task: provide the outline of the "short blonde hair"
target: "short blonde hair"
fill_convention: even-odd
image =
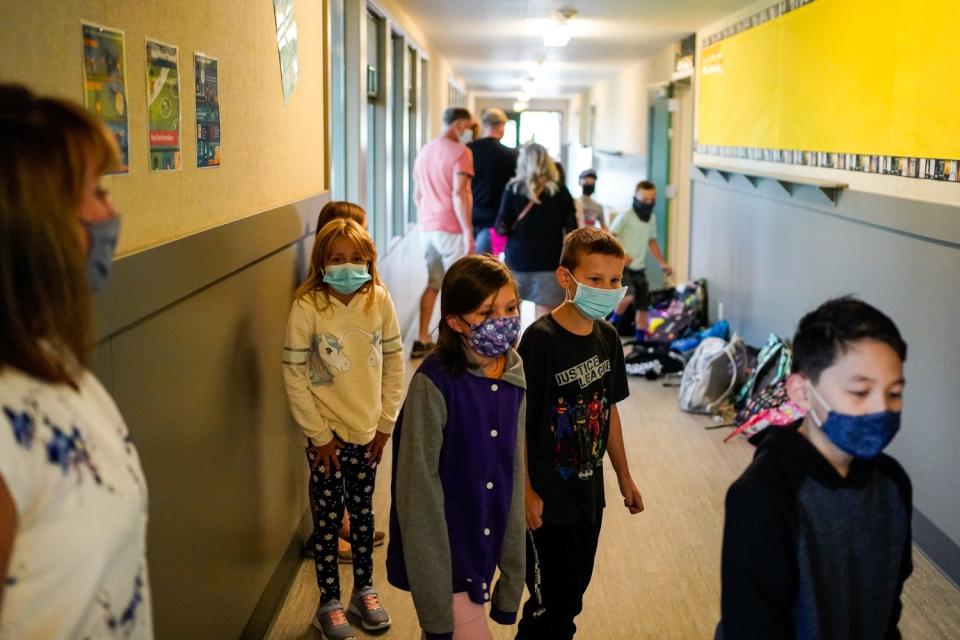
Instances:
[[[0,84],[0,209],[0,295],[4,301],[0,311],[0,367],[11,366],[43,381],[75,385],[80,368],[87,366],[91,335],[91,304],[78,212],[87,178],[92,172],[99,176],[118,165],[118,152],[114,139],[99,121],[70,101],[38,96],[22,85]]]

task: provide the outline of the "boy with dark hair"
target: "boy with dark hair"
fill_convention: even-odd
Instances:
[[[579,228],[566,236],[556,277],[567,297],[564,303],[532,324],[523,337],[518,349],[529,372],[526,419],[527,457],[526,516],[528,530],[526,583],[531,596],[525,604],[517,638],[521,640],[562,640],[572,638],[576,629],[574,619],[582,610],[582,599],[591,578],[605,503],[602,467],[603,454],[608,450],[626,506],[632,514],[643,511],[642,497],[630,475],[616,403],[628,396],[623,349],[615,329],[603,320],[625,294],[621,281],[624,251],[619,242],[607,232],[594,228]]]
[[[626,296],[617,307],[610,319],[611,323],[617,325],[631,303],[635,305],[635,318],[636,342],[644,342],[647,336],[649,297],[649,284],[645,270],[648,250],[666,275],[672,274],[672,269],[665,259],[657,241],[656,220],[653,210],[656,202],[656,186],[651,181],[643,180],[636,185],[631,208],[619,214],[610,225],[610,230],[623,245],[626,253],[623,283],[627,290]]]
[[[715,637],[730,640],[747,638],[898,639],[902,585],[911,572],[911,484],[900,464],[882,452],[899,428],[904,384],[903,369],[907,348],[894,323],[879,310],[857,299],[846,297],[826,302],[801,320],[794,341],[793,372],[786,382],[790,399],[807,411],[806,417],[789,428],[772,430],[762,441],[750,466],[728,491],[722,558],[721,620]]]

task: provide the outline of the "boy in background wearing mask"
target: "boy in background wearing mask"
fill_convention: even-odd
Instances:
[[[902,585],[911,572],[911,484],[904,470],[893,458],[881,453],[899,429],[904,383],[903,368],[907,347],[895,325],[884,313],[861,301],[847,297],[828,301],[802,319],[794,339],[793,372],[786,383],[790,399],[808,411],[805,418],[787,429],[772,429],[759,446],[753,462],[728,491],[722,559],[722,610],[716,638],[898,638]]]
[[[576,209],[576,216],[580,227],[594,227],[598,226],[602,229],[606,229],[603,206],[592,197],[595,191],[597,175],[593,168],[582,171],[578,179],[582,190],[582,195],[574,201]]]
[[[527,466],[525,501],[527,529],[526,582],[531,598],[525,603],[517,640],[541,639],[562,640],[572,638],[576,630],[574,619],[582,610],[582,599],[591,578],[605,504],[602,459],[608,449],[625,505],[633,515],[643,510],[642,497],[629,472],[617,404],[628,396],[623,349],[615,329],[603,319],[626,294],[621,282],[624,255],[622,246],[610,233],[594,228],[580,228],[566,235],[556,278],[568,298],[558,307],[533,323],[525,332],[518,349],[528,375],[526,424]]]
[[[635,308],[636,343],[645,342],[647,330],[649,299],[649,284],[645,273],[646,255],[649,250],[667,276],[672,275],[672,269],[663,256],[657,241],[656,222],[653,210],[656,200],[656,186],[650,181],[642,181],[637,184],[631,210],[625,211],[617,216],[610,226],[610,230],[623,245],[626,253],[623,283],[627,288],[627,294],[609,319],[615,326],[633,301]]]

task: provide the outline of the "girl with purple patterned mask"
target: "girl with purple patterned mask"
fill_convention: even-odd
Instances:
[[[524,504],[525,468],[523,453],[526,385],[523,364],[514,346],[519,330],[519,297],[509,269],[489,254],[474,254],[459,259],[446,271],[441,288],[441,318],[436,349],[425,357],[411,380],[395,431],[391,511],[391,532],[387,555],[387,573],[392,585],[411,591],[423,637],[492,638],[486,618],[507,626],[515,623],[522,595],[525,570]],[[412,549],[445,549],[444,553],[427,563],[413,561]]]

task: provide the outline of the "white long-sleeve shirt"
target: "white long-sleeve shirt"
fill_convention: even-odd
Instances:
[[[391,434],[402,402],[404,373],[403,347],[395,308],[387,289],[376,285],[366,293],[356,295],[347,306],[330,296],[328,306],[318,311],[311,294],[295,300],[289,316],[283,358],[284,381],[292,414],[306,436],[317,446],[323,446],[336,437],[347,443],[364,445],[372,441],[376,432]],[[321,307],[324,294],[319,294]]]

